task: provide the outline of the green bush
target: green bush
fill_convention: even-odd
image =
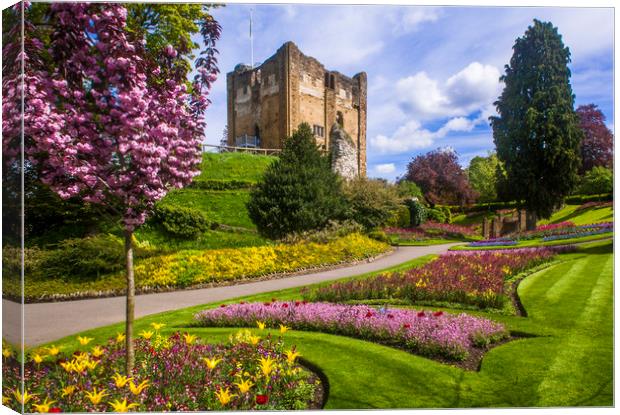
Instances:
[[[247,207],[249,215],[261,235],[274,239],[280,239],[291,233],[320,229],[326,226],[329,221],[343,219],[346,212],[346,201],[342,193],[340,177],[331,168],[329,159],[318,150],[312,130],[307,123],[302,123],[292,137],[286,139],[280,157],[267,168],[262,181],[252,190]]]
[[[402,180],[397,183],[396,188],[398,195],[402,198],[408,199],[414,197],[419,199],[417,200],[424,200],[423,192],[417,184],[411,181],[406,180]]]
[[[431,209],[427,209],[427,219],[430,221],[441,223],[445,223],[447,218],[443,210],[436,208],[429,208]]]
[[[387,234],[383,231],[373,231],[369,233],[368,232],[368,237],[372,239],[376,240],[380,242],[387,243],[389,244],[391,241]]]
[[[601,166],[597,166],[586,172],[579,187],[579,193],[586,195],[591,195],[609,193],[613,192],[613,174],[612,170]]]
[[[587,195],[579,195],[571,196],[565,199],[565,204],[583,204],[588,202],[597,201],[609,201],[613,200],[613,193],[605,193],[607,194]]]
[[[402,204],[397,207],[396,211],[392,213],[391,217],[387,220],[386,226],[391,227],[403,228],[407,228],[411,226],[410,209],[404,204]]]
[[[152,216],[152,222],[159,224],[163,227],[166,232],[175,237],[182,238],[195,238],[209,229],[210,223],[204,213],[199,210],[193,208],[181,207],[169,205],[157,205]]]
[[[32,270],[31,277],[38,280],[44,280],[53,278],[67,280],[89,280],[96,279],[101,275],[119,271],[125,268],[124,241],[119,237],[108,234],[79,238],[67,239],[58,243],[55,249],[41,250],[38,255],[32,258],[33,262],[29,264]]]
[[[344,192],[348,205],[347,217],[364,226],[365,230],[372,230],[386,225],[393,216],[397,213],[399,206],[399,198],[394,187],[380,180],[371,180],[364,178],[357,178],[347,182],[344,187]]]
[[[427,219],[427,210],[418,200],[411,198],[406,201],[410,216],[410,222],[409,226],[415,227],[419,226],[424,223]]]
[[[344,237],[348,235],[357,233],[359,234],[363,233],[364,227],[356,222],[351,220],[347,220],[343,221],[329,221],[327,225],[321,230],[313,230],[289,234],[281,241],[288,244],[293,244],[306,242],[323,243],[328,243],[334,240]]]
[[[446,220],[445,218],[445,223],[449,224],[452,223],[452,216],[451,209],[447,206],[440,206],[442,207],[437,207],[444,213]]]

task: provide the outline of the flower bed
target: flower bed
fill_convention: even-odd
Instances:
[[[200,312],[195,317],[199,324],[205,326],[251,326],[262,325],[275,326],[284,325],[300,330],[317,331],[348,336],[393,345],[404,348],[421,355],[459,360],[467,358],[470,348],[483,346],[506,337],[507,333],[502,325],[486,319],[471,316],[466,314],[454,315],[441,312],[430,312],[407,309],[387,309],[377,310],[364,305],[342,305],[326,303],[295,302],[282,302],[235,304]]]
[[[454,238],[461,239],[475,236],[477,233],[474,227],[461,226],[457,225],[431,222],[427,222],[415,228],[400,228],[390,227],[383,230],[389,235],[393,236],[403,241],[410,241],[414,242],[418,241],[422,241],[434,238]]]
[[[105,345],[93,347],[88,351],[64,357],[57,347],[32,352],[25,364],[26,383],[24,396],[18,381],[20,363],[4,348],[3,353],[3,403],[19,412],[23,400],[26,412],[64,412],[185,411],[278,409],[282,410],[307,409],[314,399],[319,383],[315,376],[296,363],[296,350],[285,350],[281,340],[261,339],[248,333],[233,338],[231,343],[223,345],[200,344],[194,335],[176,333],[168,339],[156,334],[150,340],[140,339],[135,342],[136,366],[130,379],[124,376],[124,353],[122,335]],[[87,343],[89,338],[81,338]]]
[[[300,243],[292,245],[280,245],[204,251],[183,251],[175,254],[147,259],[135,267],[135,275],[141,285],[154,287],[183,286],[261,276],[270,274],[291,272],[311,268],[359,260],[375,256],[388,250],[387,245],[358,234],[352,234],[328,243]]]
[[[550,224],[540,225],[536,227],[536,231],[544,231],[563,228],[571,227],[575,227],[574,223],[570,221],[566,221],[554,224]]]
[[[292,272],[362,260],[376,256],[389,250],[389,245],[358,234],[351,234],[326,243],[303,242],[299,243],[229,249],[201,250],[182,250],[173,254],[137,259],[135,267],[136,289],[138,293],[164,291],[193,286],[216,285],[239,279],[261,278],[273,274]],[[87,280],[74,278],[70,275],[61,275],[56,278],[39,279],[33,277],[26,266],[25,295],[27,301],[53,301],[124,294],[126,289],[126,281],[123,271]],[[11,273],[3,272],[4,283],[3,295],[18,300],[22,297],[19,275],[19,250],[14,250],[14,258],[10,262],[16,271]]]
[[[586,230],[581,230],[570,233],[555,235],[548,236],[543,238],[542,241],[546,242],[547,241],[563,240],[568,239],[578,238],[596,235],[608,233],[612,232],[614,228],[603,227],[598,228],[589,228]]]
[[[472,242],[467,245],[469,247],[481,247],[502,246],[513,246],[518,244],[518,241],[513,240],[508,238],[495,238],[497,239],[492,239],[480,241]]]
[[[420,267],[403,272],[390,273],[364,279],[355,279],[336,283],[317,289],[309,294],[309,298],[316,301],[342,302],[352,300],[379,299],[401,299],[411,302],[447,302],[473,305],[483,308],[502,308],[508,299],[505,290],[505,280],[529,268],[551,260],[555,251],[549,248],[537,248],[533,249],[522,249],[483,251],[451,251]]]
[[[521,240],[529,240],[541,238],[554,237],[564,235],[572,235],[571,238],[577,238],[583,236],[589,236],[589,232],[597,232],[601,233],[613,231],[613,222],[608,222],[575,226],[570,222],[563,222],[563,226],[544,225],[547,226],[552,226],[542,229],[537,229],[533,231],[527,231],[517,235],[515,235],[515,238]]]
[[[592,202],[587,202],[581,205],[575,209],[575,211],[579,211],[594,208],[598,209],[601,208],[608,207],[613,208],[613,202],[611,201],[590,201]]]

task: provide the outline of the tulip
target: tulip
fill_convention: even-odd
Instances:
[[[24,390],[24,394],[22,395],[18,388],[13,391],[14,398],[15,397],[20,404],[24,405],[28,402],[34,397],[37,395],[35,394],[29,394],[27,390]]]
[[[124,341],[126,337],[125,334],[121,333],[117,333],[116,338],[116,342],[119,343],[123,342]]]
[[[254,384],[249,380],[251,379],[245,379],[247,380],[242,380],[242,381],[238,383],[234,383],[238,388],[241,393],[247,393]]]
[[[51,404],[57,402],[55,401],[49,401],[49,398],[45,397],[47,398],[40,404],[33,404],[33,406],[35,410],[35,412],[42,413],[49,413]]]
[[[280,329],[280,333],[282,334],[286,333],[289,329],[290,328],[284,325],[281,324],[279,325]]]
[[[80,344],[84,346],[91,342],[93,339],[93,338],[78,336],[77,338]]]
[[[233,397],[237,396],[238,395],[230,394],[229,388],[222,389],[220,386],[219,391],[219,392],[214,393],[222,405],[225,405],[229,403]]]
[[[267,325],[263,322],[259,321],[256,321],[257,325],[260,330],[264,330],[266,326]]]
[[[74,385],[70,385],[62,388],[62,393],[61,397],[69,396],[74,393],[75,389],[76,391],[76,386]]]
[[[166,325],[165,323],[151,323],[150,325],[152,326],[154,330],[158,331]]]
[[[288,350],[284,353],[286,354],[288,363],[293,364],[295,360],[301,354],[298,352],[294,351],[291,349],[292,350]]]
[[[183,336],[187,345],[191,345],[197,338],[197,336],[196,335],[192,335],[188,333],[185,333]]]
[[[214,369],[217,365],[222,359],[218,359],[214,358],[212,359],[204,358],[202,359],[210,370]]]
[[[121,403],[119,400],[117,400],[108,403],[111,407],[112,405],[113,412],[128,412],[128,410],[139,406],[139,405],[135,403],[127,404],[127,400],[125,397]]]
[[[106,389],[102,389],[101,391],[96,391],[98,390],[95,386],[91,392],[85,392],[86,397],[88,398],[93,405],[96,405],[100,403],[103,398],[104,397],[109,395],[106,393]]]
[[[136,386],[132,380],[129,384],[130,388],[130,390],[134,395],[138,395],[145,389],[149,386],[148,382],[150,381],[146,380],[142,382],[138,385]]]
[[[113,379],[117,388],[121,388],[125,386],[129,381],[133,380],[133,377],[128,377],[124,375],[122,375],[117,372],[113,377]]]
[[[142,337],[147,340],[151,339],[151,338],[153,335],[154,334],[153,331],[149,331],[143,330],[138,334]]]

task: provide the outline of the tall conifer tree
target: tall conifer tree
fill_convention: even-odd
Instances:
[[[510,64],[505,66],[505,74],[500,78],[506,85],[496,104],[499,116],[490,118],[498,157],[504,163],[509,195],[528,210],[528,228],[535,226],[536,217],[549,218],[553,211],[574,188],[578,179],[577,173],[580,161],[579,147],[582,135],[578,125],[579,120],[574,109],[574,97],[570,83],[570,51],[563,43],[561,35],[551,23],[534,20],[534,24],[528,28],[524,35],[516,40]]]

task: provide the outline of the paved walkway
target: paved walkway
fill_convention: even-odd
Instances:
[[[357,275],[390,267],[424,255],[443,253],[456,243],[432,246],[414,247],[399,247],[392,253],[373,261],[316,273],[220,287],[140,295],[136,296],[135,313],[136,318],[152,314],[230,299],[243,296],[302,286],[314,283]],[[25,304],[24,317],[25,345],[31,346],[52,341],[74,333],[123,321],[125,317],[125,297],[109,297],[111,298],[91,299],[49,303]],[[19,343],[20,329],[20,304],[3,299],[3,338],[13,343]]]

